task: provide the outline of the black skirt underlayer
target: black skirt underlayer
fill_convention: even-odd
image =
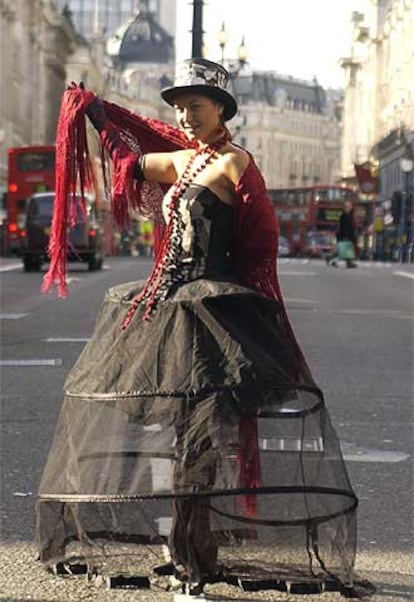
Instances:
[[[291,346],[281,318],[279,304],[233,282],[201,279],[182,285],[154,311],[149,321],[143,321],[140,307],[127,330],[121,331],[121,324],[140,283],[128,283],[108,290],[93,334],[67,378],[63,404],[38,496],[38,543],[41,559],[47,566],[75,559],[107,572],[151,574],[155,567],[169,560],[191,580],[213,579],[218,573],[253,580],[276,578],[293,581],[335,579],[344,584],[351,584],[355,552],[355,510],[357,504],[322,395]]]

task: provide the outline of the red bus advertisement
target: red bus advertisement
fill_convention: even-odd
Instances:
[[[8,148],[8,187],[6,198],[7,228],[6,232],[5,249],[6,253],[20,253],[22,238],[25,234],[24,227],[27,200],[33,193],[54,190],[55,184],[55,148],[52,144],[47,146],[33,146]]]
[[[355,208],[355,216],[358,233],[362,235],[367,223],[368,216],[366,204],[360,202],[357,194],[353,189],[340,186],[313,186],[309,187],[296,187],[281,189],[270,189],[268,193],[275,206],[280,226],[280,234],[288,241],[291,255],[298,255],[321,256],[332,251],[336,243],[335,234],[338,227],[338,223],[345,201],[353,201]]]

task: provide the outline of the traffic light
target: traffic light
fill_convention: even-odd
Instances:
[[[402,202],[402,193],[399,191],[395,191],[393,194],[391,202],[391,212],[393,219],[394,224],[398,224],[399,223],[401,218]]]
[[[412,223],[414,220],[414,208],[413,197],[413,193],[408,193],[406,198],[405,217],[405,221],[408,223]]]

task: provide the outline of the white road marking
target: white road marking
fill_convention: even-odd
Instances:
[[[344,459],[350,462],[364,462],[393,463],[402,462],[406,460],[411,456],[407,453],[398,451],[364,448],[349,442],[341,441],[341,447]],[[324,453],[324,447],[322,438],[308,438],[302,439],[291,437],[283,437],[279,438],[259,438],[259,446],[261,450],[273,452],[302,452]]]
[[[368,267],[392,267],[396,265],[390,262],[382,262],[366,261],[362,261],[357,263],[359,266]]]
[[[412,313],[405,312],[398,310],[390,310],[384,309],[380,310],[358,309],[351,309],[347,310],[343,309],[334,309],[333,312],[334,313],[345,315],[361,315],[371,317],[381,316],[387,318],[407,319],[412,320],[413,318]]]
[[[162,425],[158,423],[154,423],[143,427],[144,432],[145,431],[156,432],[161,432],[162,430]]]
[[[373,450],[360,450],[356,452],[344,452],[343,455],[345,461],[361,462],[394,463],[401,462],[407,460],[410,456],[406,453],[395,451],[386,451],[371,449]]]
[[[170,490],[172,487],[172,462],[170,459],[162,458],[152,458],[150,461],[152,481],[152,486],[154,491],[161,491]],[[162,425],[155,422],[154,424],[143,427],[143,430],[149,432],[158,432],[162,431]],[[161,521],[159,524],[161,530]],[[157,519],[160,521],[163,519]]]
[[[203,596],[196,596],[184,594],[174,594],[173,602],[206,602],[206,598],[202,595]],[[224,602],[224,598],[223,601],[222,601],[218,598],[214,598],[215,602],[223,602]],[[250,601],[254,602],[254,600]]]
[[[399,276],[408,278],[413,279],[414,279],[414,273],[412,272],[398,271],[394,271],[393,274]]]
[[[0,272],[5,272],[15,270],[23,267],[21,262],[18,263],[13,263],[8,265],[0,266]]]
[[[82,279],[79,277],[68,277],[66,281],[68,285],[69,284],[70,284],[74,282],[80,281]]]
[[[305,265],[311,264],[312,265],[325,265],[325,261],[320,258],[306,259],[295,257],[290,258],[284,257],[278,257],[277,260],[279,264]],[[357,262],[358,266],[363,267],[388,268],[392,267],[396,268],[396,263],[389,262],[373,261],[365,261],[361,260]],[[339,260],[341,264],[345,265],[345,260]]]
[[[285,276],[314,276],[318,274],[316,272],[304,271],[286,271],[280,270],[278,275]]]
[[[158,523],[158,534],[167,536],[170,534],[172,526],[172,517],[160,517],[154,520]],[[167,558],[166,559],[168,563],[168,561],[171,559]],[[164,551],[163,549],[164,554],[165,558],[166,556],[166,555]]]
[[[86,338],[78,337],[80,338],[74,337],[50,337],[46,339],[43,340],[46,342],[56,343],[77,342],[83,343],[84,342],[88,342],[90,338]]]
[[[159,491],[165,491],[171,490],[172,486],[172,461],[168,459],[162,458],[152,458],[150,461],[152,480],[152,487],[154,492]]]
[[[20,319],[27,316],[29,314],[25,313],[0,313],[0,319],[7,320],[13,320]]]
[[[56,359],[20,359],[12,360],[0,360],[0,366],[62,366],[62,359],[58,358]]]
[[[314,438],[307,438],[301,439],[293,437],[280,437],[278,438],[259,438],[259,448],[265,451],[290,452],[299,452],[299,451],[316,453],[315,452],[323,453],[324,449],[324,445],[322,437]]]
[[[287,263],[300,264],[304,265],[310,263],[310,259],[293,258],[283,257],[278,257],[277,259],[279,263]]]
[[[317,301],[307,299],[299,298],[292,298],[284,297],[284,301],[287,303],[292,302],[300,303],[304,303],[315,304],[316,302]]]
[[[347,461],[366,462],[393,463],[401,462],[406,460],[411,456],[407,453],[394,450],[384,450],[372,448],[365,448],[348,441],[341,441],[340,444],[344,459]]]
[[[390,314],[397,314],[404,313],[398,310],[380,309],[338,309],[337,312],[351,314],[378,314],[380,315],[385,313]]]

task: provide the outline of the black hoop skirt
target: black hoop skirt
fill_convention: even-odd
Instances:
[[[249,580],[284,579],[292,581],[322,581],[332,578],[350,586],[355,554],[355,511],[357,503],[320,390],[299,364],[286,335],[277,303],[231,281],[200,278],[182,285],[161,304],[148,322],[143,322],[140,307],[125,332],[120,326],[140,283],[131,283],[109,289],[99,314],[95,331],[65,383],[65,397],[52,446],[40,486],[38,501],[38,543],[41,559],[47,566],[63,561],[84,562],[98,571],[150,575],[154,568],[171,559],[191,580],[212,579],[218,574]],[[118,568],[110,568],[110,557]]]

